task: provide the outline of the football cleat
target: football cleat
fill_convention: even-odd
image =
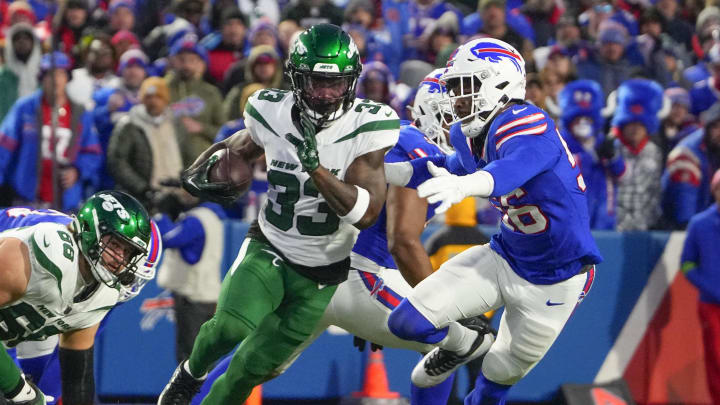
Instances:
[[[7,400],[7,405],[46,405],[47,401],[45,396],[41,390],[31,381],[27,380],[27,385],[28,383],[30,389],[32,389],[35,393],[35,397],[31,400],[23,401],[19,401]]]
[[[494,338],[487,325],[467,324],[466,327],[477,332],[478,335],[467,352],[463,355],[437,347],[424,356],[422,360],[416,365],[412,372],[411,377],[412,382],[417,386],[423,388],[431,387],[440,383],[446,379],[456,370],[461,366],[483,355],[487,352],[494,341]]]
[[[185,361],[179,365],[173,374],[169,383],[165,386],[158,399],[157,405],[186,405],[190,404],[193,398],[199,391],[206,379],[207,378],[198,379],[194,377],[186,371],[184,367]]]

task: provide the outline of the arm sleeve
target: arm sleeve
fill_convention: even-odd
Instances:
[[[618,152],[615,158],[607,162],[607,167],[610,172],[615,178],[619,178],[625,173],[626,167],[625,162],[621,154]]]
[[[500,158],[488,164],[484,169],[492,175],[495,183],[491,196],[502,196],[521,186],[532,178],[555,165],[561,154],[560,148],[549,140],[543,137],[529,135],[527,136],[520,136],[510,140],[503,145],[500,154]]]

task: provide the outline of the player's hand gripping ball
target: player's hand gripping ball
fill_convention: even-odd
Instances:
[[[252,183],[253,175],[252,165],[241,156],[233,153],[226,147],[215,152],[204,162],[195,168],[186,170],[182,175],[183,187],[193,195],[203,199],[219,203],[224,205],[228,205],[234,202],[248,191]]]

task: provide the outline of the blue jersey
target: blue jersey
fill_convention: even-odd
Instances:
[[[71,217],[67,215],[57,211],[49,209],[35,209],[24,207],[11,207],[0,210],[0,232],[12,229],[31,226],[41,223],[52,222],[67,225],[72,221]]]
[[[482,159],[488,163],[483,169],[492,174],[495,183],[490,202],[503,214],[500,232],[491,238],[491,247],[506,260],[518,275],[535,284],[553,284],[577,275],[584,265],[599,263],[602,259],[590,231],[584,180],[577,164],[551,118],[542,110],[530,104],[523,103],[504,110],[489,125],[484,146],[480,147]]]
[[[388,249],[387,235],[386,231],[387,225],[387,216],[386,210],[384,206],[374,225],[361,231],[352,251],[369,259],[380,266],[388,268],[397,268],[395,263]],[[422,132],[412,125],[403,125],[400,129],[400,134],[398,142],[385,156],[385,162],[390,163],[403,162],[425,157],[443,155],[439,147],[427,139]],[[439,204],[429,205],[426,220],[434,216],[434,210]]]

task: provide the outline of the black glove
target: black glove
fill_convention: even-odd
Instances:
[[[364,352],[366,345],[367,341],[364,339],[357,336],[353,336],[353,346],[357,348],[360,352]],[[381,345],[374,343],[370,342],[371,351],[374,352],[382,349],[385,348]]]
[[[595,149],[598,156],[601,159],[611,160],[614,159],[617,153],[617,150],[615,146],[615,138],[611,136],[606,136],[604,140],[600,144],[596,145]]]
[[[204,162],[194,168],[189,168],[182,173],[181,178],[183,188],[192,195],[202,199],[218,203],[224,205],[231,205],[242,195],[234,189],[231,184],[226,182],[218,183],[209,182],[209,172],[211,168],[219,159],[217,155],[212,155]]]

